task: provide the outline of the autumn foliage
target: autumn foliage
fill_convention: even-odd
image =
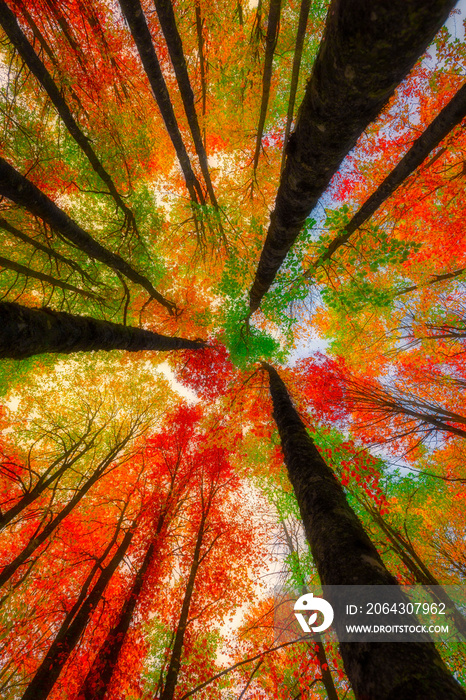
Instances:
[[[32,349],[25,360],[0,360],[0,695],[7,700],[162,700],[213,699],[289,700],[356,697],[336,643],[330,639],[297,638],[291,601],[318,577],[284,459],[266,367],[277,368],[305,429],[395,581],[419,585],[464,585],[466,574],[464,530],[466,338],[464,182],[466,177],[466,109],[443,126],[443,136],[360,226],[350,223],[443,110],[462,94],[466,61],[463,8],[457,8],[357,140],[342,161],[300,231],[257,310],[250,312],[249,295],[262,251],[270,255],[268,230],[280,219],[284,228],[314,184],[293,170],[312,139],[295,127],[305,115],[317,135],[329,127],[307,112],[306,84],[310,83],[317,104],[329,65],[319,68],[322,84],[309,81],[316,61],[325,60],[323,33],[337,11],[355,3],[321,1],[163,0],[0,0],[2,79],[0,93],[0,306],[17,305],[16,332],[24,333]],[[191,349],[153,350],[144,340],[130,353],[112,340],[116,326],[123,333],[151,331]],[[445,642],[438,649],[458,683],[466,684],[464,646]],[[24,317],[24,308],[40,309],[50,354],[43,352]],[[80,351],[63,355],[52,312],[68,314],[67,338]],[[90,343],[76,319],[90,318],[103,323],[101,346]],[[285,180],[301,190],[292,212],[277,195]],[[339,89],[343,98],[362,82],[349,65]],[[9,334],[0,328],[2,348],[12,344]],[[363,108],[379,87],[359,96]],[[329,532],[317,548],[332,547]]]

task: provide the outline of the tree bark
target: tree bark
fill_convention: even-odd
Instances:
[[[281,264],[300,232],[305,221],[316,205],[342,161],[369,123],[375,119],[390,97],[445,21],[456,0],[373,0],[369,6],[366,0],[331,0],[325,31],[300,110],[295,130],[289,140],[286,165],[282,175],[266,239],[250,293],[250,311],[254,313],[272,283]]]
[[[301,515],[314,560],[323,586],[346,585],[394,585],[394,595],[404,600],[394,578],[385,567],[378,553],[345,497],[344,491],[331,470],[320,455],[293,405],[285,386],[274,368],[264,363],[263,367],[268,371],[275,420],[278,428],[287,469],[300,509]],[[345,668],[357,700],[429,700],[465,698],[466,694],[449,673],[432,643],[361,643],[341,643],[340,648]]]
[[[258,165],[261,151],[262,139],[265,124],[270,93],[274,53],[278,37],[280,18],[281,0],[270,0],[270,4],[267,24],[266,47],[262,80],[262,95],[260,112],[253,163],[254,178]]]
[[[146,575],[155,553],[159,545],[159,537],[165,523],[167,512],[163,510],[158,520],[155,535],[147,550],[145,557],[137,573],[128,597],[125,602],[116,625],[110,630],[87,675],[76,700],[103,700],[106,694],[131,622],[138,600],[146,579]]]
[[[177,155],[192,201],[196,203],[205,204],[204,195],[201,187],[192,169],[189,157],[182,139],[167,87],[165,82],[153,44],[151,35],[139,0],[119,0],[120,7],[127,22],[141,59],[142,64],[148,78],[151,88]]]
[[[31,682],[20,700],[46,700],[71,653],[85,629],[93,612],[98,604],[110,579],[125,555],[130,544],[134,531],[131,527],[126,533],[120,545],[109,563],[102,571],[90,594],[86,598],[70,625],[62,625],[60,630]]]
[[[35,216],[39,217],[90,257],[102,262],[115,271],[121,273],[135,283],[143,287],[156,300],[166,308],[171,314],[175,313],[176,305],[167,300],[157,291],[146,277],[139,273],[120,256],[108,250],[94,239],[31,182],[17,171],[4,159],[0,157],[0,195],[4,196],[19,205],[24,207]]]
[[[466,117],[466,83],[442,110],[416,141],[397,165],[351,219],[344,231],[331,242],[326,250],[303,276],[311,278],[315,269],[331,258],[335,251],[346,243],[352,234],[366,222],[375,212],[412,173],[418,168],[433,149],[448,135],[451,130]]]
[[[218,205],[209,172],[207,156],[202,138],[194,102],[194,95],[191,85],[184,55],[181,37],[178,30],[171,0],[154,0],[155,7],[170,55],[187,118],[203,175],[211,202],[218,209]],[[205,102],[205,90],[203,90],[203,109]]]
[[[106,185],[119,209],[123,212],[126,220],[135,228],[135,221],[133,213],[123,200],[116,187],[111,176],[104,167],[91,145],[90,139],[86,136],[77,123],[63,97],[47,69],[35,52],[19,25],[14,14],[9,8],[4,0],[0,0],[0,22],[10,41],[24,62],[43,87],[70,134],[85,154],[94,170]]]
[[[295,101],[298,84],[303,48],[311,2],[311,0],[302,0],[300,10],[293,62],[287,116],[284,139],[281,167],[280,173],[284,169],[286,158],[286,152],[293,119]]]
[[[165,351],[183,349],[201,349],[207,345],[202,341],[164,336],[148,330],[118,324],[85,316],[80,316],[45,308],[28,308],[15,303],[0,302],[0,358],[22,359],[42,353],[62,353],[85,352],[100,350],[125,350],[131,352],[137,352],[143,350],[154,350]]]
[[[201,519],[195,546],[192,563],[183,601],[168,668],[164,686],[159,700],[173,700],[181,664],[181,659],[183,648],[184,638],[188,622],[189,610],[193,593],[196,578],[201,561],[200,553],[205,532],[205,524],[207,513],[204,513]]]
[[[207,78],[206,63],[204,49],[205,42],[203,34],[204,22],[201,11],[200,0],[195,0],[195,7],[196,29],[198,44],[199,60],[201,83],[202,115],[204,120],[206,113],[207,87]],[[203,134],[203,141],[205,147],[206,139],[205,125],[204,125]]]
[[[240,27],[243,27],[244,20],[243,19],[243,11],[242,0],[237,0],[237,4],[235,13],[238,17],[238,20]]]

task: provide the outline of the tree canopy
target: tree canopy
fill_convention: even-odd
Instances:
[[[466,409],[466,243],[462,200],[466,173],[466,9],[452,0],[67,0],[0,0],[0,243],[0,695],[7,700],[140,700],[229,699],[431,700],[466,697],[466,619],[445,587],[466,584],[466,549],[464,535]],[[464,640],[402,644],[338,644],[331,638],[296,633],[290,602],[317,585],[386,585],[419,584],[431,589]]]

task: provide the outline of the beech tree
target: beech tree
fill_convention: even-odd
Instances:
[[[153,350],[200,349],[206,344],[202,341],[163,336],[148,330],[126,326],[92,318],[73,315],[48,309],[36,309],[24,307],[13,303],[1,302],[0,307],[0,314],[2,322],[2,331],[0,343],[0,356],[19,359],[46,352],[59,353],[68,353],[81,351],[123,349],[128,351]]]
[[[345,498],[343,490],[315,447],[296,411],[285,387],[277,372],[270,365],[263,365],[270,377],[270,389],[274,407],[274,417],[277,423],[287,468],[299,504],[302,519],[322,585],[348,585],[349,580],[354,585],[396,585],[396,581],[384,566],[378,553]],[[464,692],[446,670],[433,645],[426,643],[412,643],[408,650],[404,645],[362,642],[357,644],[341,643],[340,648],[348,675],[356,696],[362,697],[369,692],[387,696],[395,692],[398,696],[407,698],[418,692],[421,683],[423,696],[435,698],[440,694],[459,698],[464,697]]]
[[[397,12],[392,5],[388,12],[382,3],[372,7],[369,16],[363,3],[354,2],[330,8],[325,34],[300,112],[300,117],[293,133],[292,142],[288,141],[288,157],[281,179],[274,210],[254,282],[250,292],[250,311],[255,311],[274,278],[279,267],[308,217],[346,154],[353,147],[364,128],[377,116],[397,85],[410,69],[443,23],[453,3],[439,3],[435,6],[421,8],[419,3],[401,3]],[[390,35],[390,43],[386,44],[380,37]]]
[[[273,590],[284,568],[297,593],[315,584],[388,585],[401,601],[400,582],[438,587],[457,629],[464,630],[460,604],[443,587],[464,584],[465,415],[464,182],[466,171],[465,89],[466,45],[454,0],[375,0],[306,0],[243,2],[236,0],[92,0],[0,0],[0,123],[0,584],[0,693],[7,700],[23,698],[207,698],[321,698],[464,697],[466,675],[462,642],[391,644],[342,644],[277,628]],[[297,545],[303,526],[311,546],[300,559]]]

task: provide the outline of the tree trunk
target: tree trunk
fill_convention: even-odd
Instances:
[[[188,622],[189,610],[197,574],[201,561],[200,552],[204,536],[206,514],[203,514],[198,532],[191,568],[186,588],[171,655],[164,686],[159,700],[173,700],[181,664],[181,659],[183,648],[184,637]]]
[[[196,35],[197,34],[199,58],[201,85],[202,113],[203,120],[205,118],[206,112],[207,86],[207,78],[206,63],[204,49],[205,42],[203,34],[204,22],[201,11],[200,0],[195,0]],[[205,127],[204,125],[203,136],[204,148],[206,143],[206,136]]]
[[[218,205],[212,184],[208,167],[207,155],[203,143],[195,106],[194,95],[191,85],[183,50],[182,41],[178,30],[171,0],[154,0],[154,2],[176,76],[187,119],[211,202],[218,209]],[[203,109],[205,104],[205,90],[203,90]]]
[[[102,571],[90,594],[86,598],[71,624],[62,626],[60,630],[31,682],[20,700],[45,700],[50,693],[62,669],[85,629],[93,612],[97,606],[110,579],[125,555],[130,544],[133,534],[133,528],[130,528],[126,533],[120,545],[109,563]]]
[[[301,515],[314,560],[323,586],[346,585],[394,585],[394,597],[398,594],[396,581],[386,568],[359,520],[347,501],[343,489],[319,453],[293,405],[285,386],[274,368],[264,363],[264,368],[268,371],[274,412],[290,480],[299,504]],[[432,643],[341,643],[340,648],[345,668],[357,700],[437,700],[441,698],[465,698],[466,694],[449,673]],[[405,599],[399,591],[400,602]]]
[[[134,582],[128,597],[124,604],[117,623],[109,632],[92,665],[76,700],[103,700],[107,692],[113,673],[118,662],[120,652],[125,640],[138,600],[146,579],[147,572],[159,544],[159,536],[166,520],[166,511],[163,511],[159,517],[154,538],[148,548],[141,566],[137,572]]]
[[[4,0],[0,0],[0,22],[9,39],[24,62],[43,87],[49,97],[67,129],[76,142],[87,157],[92,167],[106,185],[119,209],[124,213],[126,219],[135,227],[134,215],[122,199],[110,175],[104,167],[91,145],[90,139],[83,133],[47,69],[35,52],[19,25],[14,14],[8,7]]]
[[[453,128],[463,120],[466,115],[466,85],[464,85],[431,123],[396,166],[371,196],[364,203],[345,228],[344,232],[337,236],[305,274],[305,278],[313,275],[315,269],[331,257],[337,249],[346,244],[351,235],[367,221],[375,212],[395,191],[422,163],[429,154],[448,134]]]
[[[270,0],[270,5],[267,24],[266,47],[262,80],[262,95],[260,112],[253,163],[254,178],[258,166],[261,150],[262,138],[265,124],[270,93],[274,53],[278,37],[280,18],[281,0]]]
[[[202,189],[192,169],[189,157],[182,139],[167,87],[165,82],[153,44],[151,35],[139,0],[119,0],[120,7],[128,24],[134,41],[138,50],[143,67],[147,76],[166,128],[175,149],[192,201],[196,203],[205,204]]]
[[[448,16],[449,10],[455,5],[455,0],[392,0],[373,0],[369,6],[366,0],[331,0],[324,35],[299,114],[295,130],[289,141],[286,165],[282,175],[266,239],[250,293],[250,311],[254,313],[272,283],[279,268],[310,214],[346,155],[355,145],[363,130],[375,119],[398,85],[427,47]]]
[[[235,14],[238,16],[238,20],[240,27],[243,27],[243,21],[244,23],[243,16],[243,11],[242,0],[237,0],[237,4]]]
[[[286,158],[286,152],[293,119],[295,101],[299,78],[299,74],[306,30],[310,8],[311,0],[302,0],[300,10],[293,62],[287,116],[284,139],[281,167],[280,172],[284,169]]]
[[[0,302],[0,358],[21,359],[43,353],[66,353],[102,350],[126,350],[130,352],[145,350],[154,350],[165,351],[181,349],[201,349],[207,345],[202,341],[163,336],[148,330],[118,324],[85,316],[74,315],[45,308],[30,308],[7,302]]]
[[[116,272],[119,272],[135,283],[143,287],[152,297],[169,310],[171,314],[175,313],[176,306],[156,291],[151,283],[146,277],[139,273],[120,256],[108,250],[94,239],[31,182],[17,171],[4,159],[0,157],[0,195],[4,196],[19,205],[25,207],[27,211],[40,218],[90,257],[100,261]]]

